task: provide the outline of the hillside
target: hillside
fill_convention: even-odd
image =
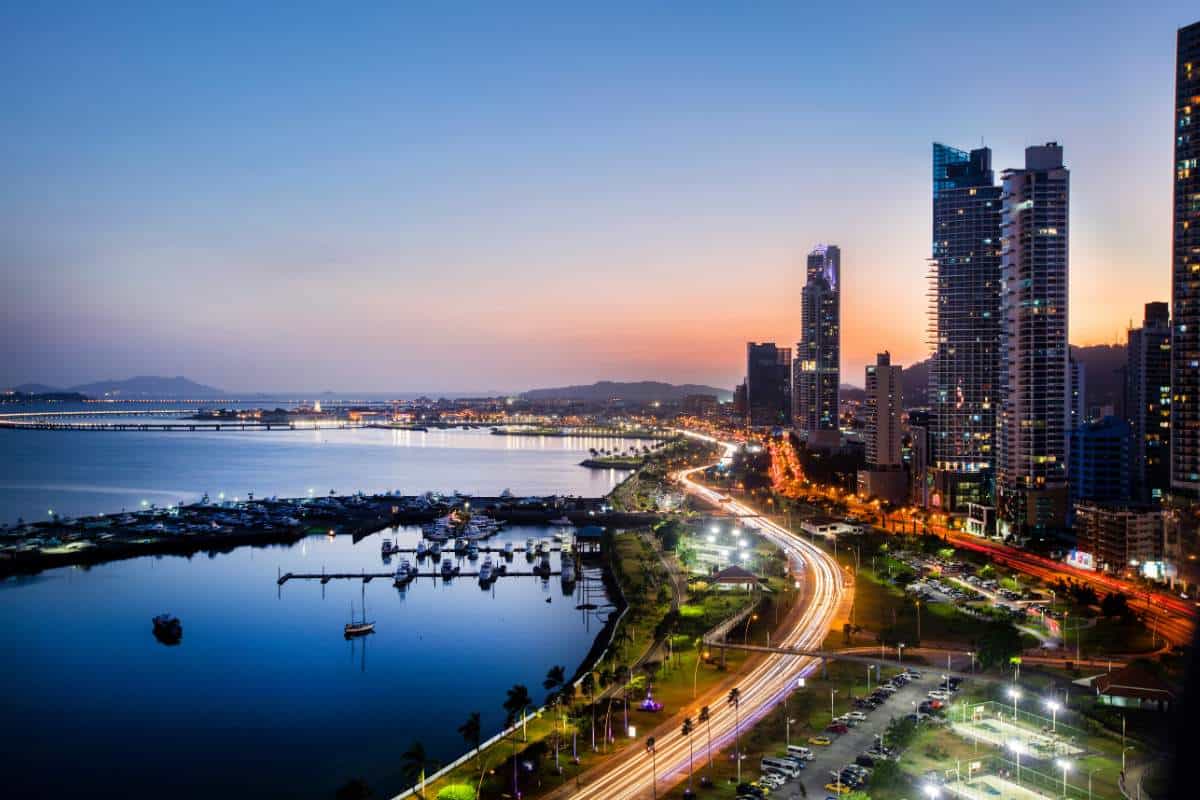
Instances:
[[[619,398],[628,403],[677,402],[689,395],[699,394],[716,395],[721,402],[731,400],[731,391],[709,386],[693,384],[676,385],[652,381],[630,382],[601,381],[588,385],[578,385],[530,390],[520,395],[525,399],[535,401],[558,400],[571,400],[597,403]]]

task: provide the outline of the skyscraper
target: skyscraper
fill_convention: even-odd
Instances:
[[[1159,503],[1170,486],[1169,457],[1170,450],[1171,372],[1171,328],[1167,302],[1146,303],[1142,327],[1130,329],[1128,333],[1126,375],[1126,411],[1132,432],[1132,466],[1133,498],[1140,502]]]
[[[877,363],[865,368],[866,413],[867,417],[866,457],[869,468],[898,468],[902,466],[900,421],[902,409],[901,366],[890,364],[890,354],[886,351],[877,355]]]
[[[746,396],[747,416],[748,424],[752,427],[782,426],[788,424],[790,408],[790,380],[791,348],[779,348],[772,342],[758,343],[747,342]]]
[[[994,445],[996,392],[999,373],[1001,218],[1001,189],[995,183],[990,150],[985,147],[968,152],[933,143],[933,234],[930,276],[930,343],[933,354],[929,380],[932,417],[931,504],[953,511],[962,511],[968,503],[991,503],[991,482],[995,456]]]
[[[836,446],[839,440],[840,328],[840,249],[834,245],[819,245],[807,256],[806,281],[802,294],[802,331],[793,368],[793,417],[796,428],[807,437],[809,444],[822,447]]]
[[[997,480],[998,515],[1002,533],[1021,533],[1065,526],[1067,506],[1067,440],[1069,377],[1068,350],[1068,266],[1069,172],[1063,165],[1063,150],[1056,142],[1025,149],[1025,168],[1007,170],[1003,175],[1001,283],[1001,365],[999,382]]]
[[[1176,87],[1176,112],[1173,133],[1175,149],[1172,278],[1172,381],[1170,471],[1172,491],[1191,498],[1200,496],[1200,133],[1196,130],[1200,124],[1200,21],[1178,30],[1177,38]]]

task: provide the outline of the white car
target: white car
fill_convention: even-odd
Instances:
[[[942,690],[932,690],[927,693],[927,697],[944,701],[949,699],[949,694]]]
[[[853,711],[846,714],[847,718],[859,721],[861,722],[867,720],[866,714],[860,711]]]

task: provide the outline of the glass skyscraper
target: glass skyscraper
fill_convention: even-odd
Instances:
[[[1176,108],[1174,131],[1174,196],[1172,278],[1172,354],[1171,487],[1173,492],[1193,499],[1200,495],[1200,136],[1197,129],[1200,125],[1200,22],[1179,29],[1177,41]]]
[[[1067,464],[1070,376],[1068,339],[1069,217],[1069,172],[1063,164],[1063,150],[1056,142],[1025,149],[1025,168],[1008,170],[1003,175],[1001,282],[1000,372],[998,398],[996,484],[1001,533],[1021,534],[1064,527],[1067,515]]]
[[[933,143],[933,237],[930,264],[930,343],[933,354],[929,380],[932,421],[928,498],[931,505],[959,512],[969,503],[990,504],[994,449],[995,407],[999,365],[1001,226],[1001,188],[995,184],[989,148],[967,151]]]
[[[802,335],[797,345],[793,371],[793,421],[796,428],[807,436],[809,443],[820,446],[835,446],[839,439],[840,331],[840,249],[834,245],[818,245],[806,258],[806,283],[802,293]]]

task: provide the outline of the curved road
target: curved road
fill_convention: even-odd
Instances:
[[[797,678],[814,670],[819,661],[811,657],[768,656],[738,679],[741,701],[737,716],[723,694],[710,693],[689,705],[648,735],[656,736],[657,789],[664,791],[688,777],[689,741],[679,733],[684,716],[695,718],[701,705],[710,706],[713,752],[734,743],[736,723],[743,732],[775,706],[796,686]],[[802,572],[808,605],[792,618],[791,626],[776,640],[782,645],[808,649],[820,648],[842,599],[844,589],[841,571],[833,559],[818,548],[767,519],[757,517],[744,522],[786,552],[794,572]],[[566,787],[552,796],[624,800],[652,796],[652,764],[642,739],[582,777],[581,787]],[[691,479],[703,467],[680,472],[675,476],[692,496],[726,507],[732,513],[754,518],[757,512],[737,502],[722,502],[722,496]],[[692,740],[696,766],[704,765],[708,731],[698,724]],[[757,773],[757,766],[747,760],[743,774]],[[716,442],[704,435],[688,432],[690,436]],[[727,454],[734,446],[725,444]]]

